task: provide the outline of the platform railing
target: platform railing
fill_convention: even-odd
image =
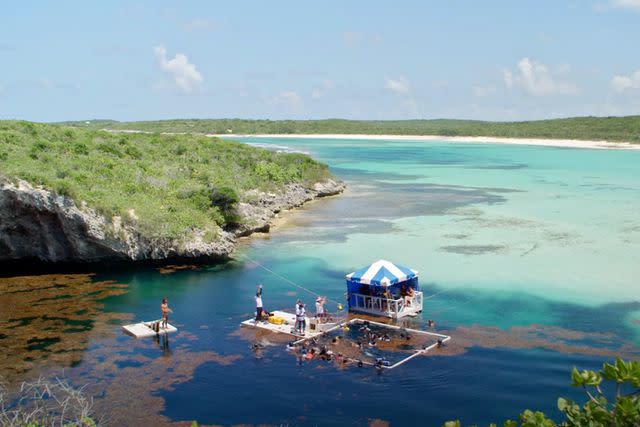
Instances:
[[[359,311],[371,314],[397,318],[406,315],[422,311],[423,300],[423,296],[422,292],[415,292],[409,304],[405,304],[404,297],[390,299],[383,296],[376,296],[354,293],[349,295],[350,308]]]

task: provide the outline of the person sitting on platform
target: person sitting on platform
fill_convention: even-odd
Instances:
[[[393,296],[389,287],[386,287],[383,296],[381,308],[382,311],[388,311],[389,309],[389,301],[387,300],[392,300]]]
[[[404,285],[401,285],[399,294],[403,301],[406,306],[406,304],[408,291],[406,285],[402,284]]]
[[[413,287],[409,286],[407,290],[407,293],[405,297],[405,305],[407,306],[411,306],[412,304],[413,299],[415,295],[415,293]]]

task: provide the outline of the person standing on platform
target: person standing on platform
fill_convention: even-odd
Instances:
[[[255,322],[262,320],[263,310],[262,293],[263,289],[261,284],[259,284],[258,287],[255,298],[256,310],[256,315]]]
[[[162,299],[161,306],[160,305],[162,316],[162,328],[166,329],[168,325],[168,319],[169,313],[170,313],[174,312],[169,308],[168,304],[167,299],[166,297]]]
[[[323,323],[326,315],[324,307],[325,302],[326,304],[326,300],[323,296],[318,296],[316,300],[315,306],[316,308],[316,316],[318,320],[318,323]]]
[[[296,325],[295,330],[301,335],[305,335],[306,323],[305,315],[306,317],[305,306],[301,300],[297,300],[296,307]]]

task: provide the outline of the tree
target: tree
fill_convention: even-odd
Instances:
[[[602,370],[598,372],[589,370],[578,371],[574,366],[571,374],[572,386],[582,388],[585,392],[587,400],[582,406],[568,399],[560,397],[557,402],[558,408],[564,415],[564,420],[559,424],[548,418],[543,412],[526,410],[519,415],[519,421],[508,420],[503,423],[504,427],[640,427],[640,361],[627,361],[617,358],[614,364],[604,363]],[[608,397],[601,387],[604,380],[615,384],[615,393]],[[446,422],[443,427],[460,427],[460,420]],[[495,423],[490,427],[496,427]]]
[[[240,219],[236,209],[239,198],[236,192],[232,188],[226,187],[214,188],[209,197],[212,205],[218,207],[224,218],[226,227],[236,227]]]

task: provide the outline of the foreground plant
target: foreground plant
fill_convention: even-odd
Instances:
[[[569,399],[559,398],[557,404],[565,419],[559,424],[548,418],[543,412],[526,410],[519,415],[519,421],[508,420],[503,423],[504,427],[640,427],[640,361],[624,361],[618,358],[614,364],[604,363],[602,370],[598,372],[589,370],[578,371],[574,366],[571,376],[573,387],[580,387],[584,390],[588,400],[581,406]],[[616,385],[611,397],[601,388],[604,380]],[[446,422],[443,427],[461,427],[460,420]],[[490,427],[496,427],[495,423]]]
[[[50,381],[40,377],[37,381],[29,382],[24,382],[16,392],[9,392],[4,386],[0,385],[0,427],[23,427],[66,426],[95,427],[99,424],[95,420],[92,408],[94,399],[85,397],[82,388],[78,389],[71,386],[68,382],[58,379]]]

